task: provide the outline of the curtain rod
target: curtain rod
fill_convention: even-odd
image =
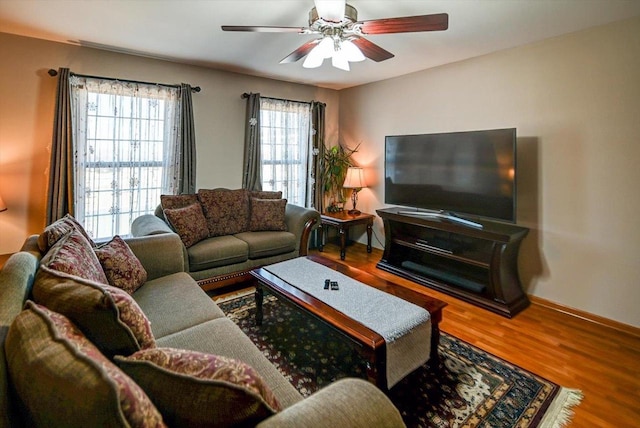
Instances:
[[[279,101],[288,101],[310,104],[315,101],[313,100],[310,102],[306,101],[302,101],[286,99],[272,97],[271,97],[266,96],[261,98],[264,98],[271,99]],[[245,92],[241,96],[242,99],[244,99],[248,98],[250,94]],[[320,103],[322,104],[326,106],[326,104],[324,103]]]
[[[139,81],[124,79],[120,79],[105,77],[96,76],[79,74],[71,72],[70,71],[70,75],[87,78],[102,79],[112,80],[117,81],[128,83],[142,84],[155,85],[176,88],[180,88],[180,85],[174,85],[158,83]],[[48,73],[51,77],[55,77],[59,73],[54,69],[49,69]],[[200,93],[201,89],[199,86],[196,86],[191,88],[192,92]]]

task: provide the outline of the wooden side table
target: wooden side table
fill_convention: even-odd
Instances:
[[[367,233],[367,252],[371,254],[372,248],[371,244],[372,234],[372,230],[374,215],[365,213],[352,215],[345,211],[333,213],[321,213],[322,236],[320,240],[319,251],[323,251],[323,244],[328,232],[327,227],[329,226],[336,227],[339,233],[341,246],[340,255],[341,260],[345,259],[348,234],[349,228],[356,225],[365,224]]]

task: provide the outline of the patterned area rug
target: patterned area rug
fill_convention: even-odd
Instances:
[[[579,391],[566,389],[498,358],[452,336],[442,333],[439,350],[441,358],[440,367],[431,367],[428,363],[409,375],[389,391],[388,395],[400,411],[408,427],[560,427],[568,423],[572,413],[570,408],[579,403],[582,396]],[[366,370],[363,362],[345,339],[321,322],[289,305],[279,302],[276,297],[265,294],[263,327],[255,326],[255,301],[252,293],[216,301],[222,310],[238,325],[304,396],[308,395],[338,379],[348,376],[366,378]]]

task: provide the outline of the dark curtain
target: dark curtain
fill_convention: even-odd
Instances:
[[[192,89],[190,85],[183,83],[180,86],[180,97],[181,107],[180,128],[179,169],[179,176],[177,194],[192,194],[196,192],[196,140],[192,99]]]
[[[74,198],[73,191],[73,159],[74,153],[72,141],[72,131],[69,82],[70,70],[66,68],[59,68],[53,134],[51,149],[51,154],[46,220],[48,225],[63,217],[68,213],[74,214],[73,205]]]
[[[250,190],[262,190],[260,139],[260,93],[252,93],[247,95],[245,131],[245,138],[242,188]]]
[[[324,139],[325,137],[325,104],[313,101],[311,106],[312,114],[312,151],[313,159],[311,176],[314,181],[311,198],[312,205],[311,206],[320,212],[324,212],[324,192],[323,173],[322,175],[324,161],[325,149]]]

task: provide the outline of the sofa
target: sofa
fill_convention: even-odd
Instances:
[[[166,233],[177,233],[181,238],[183,245],[182,251],[187,272],[196,279],[205,291],[249,280],[249,270],[307,254],[311,231],[320,226],[320,214],[315,210],[287,203],[280,192],[217,188],[213,189],[200,189],[196,194],[174,195],[162,195],[160,203],[153,214],[142,215],[132,222],[132,235],[138,237]]]
[[[184,244],[176,233],[168,233],[125,239],[118,237],[102,245],[94,244],[72,217],[67,216],[46,228],[42,234],[29,237],[20,252],[11,256],[0,273],[0,427],[27,426],[202,426],[318,427],[332,426],[355,427],[387,427],[404,426],[399,412],[385,395],[372,384],[360,379],[341,379],[305,399],[266,358],[244,333],[228,318],[187,272],[183,257]]]

